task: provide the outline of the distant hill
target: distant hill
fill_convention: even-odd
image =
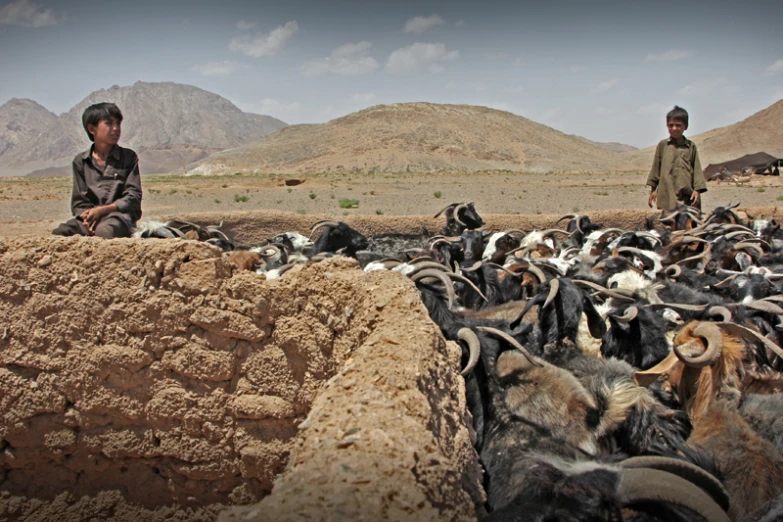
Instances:
[[[12,154],[36,139],[57,121],[57,116],[32,100],[13,98],[0,107],[0,157]]]
[[[687,137],[697,144],[700,160],[703,167],[711,163],[718,163],[741,157],[746,154],[761,152],[766,152],[777,157],[783,157],[783,100],[779,100],[772,105],[735,124],[711,130],[701,134]],[[650,166],[655,146],[622,155],[626,157],[623,163],[627,166],[633,166],[646,169]]]
[[[616,154],[577,138],[517,115],[480,106],[434,104],[430,103],[403,103],[376,106],[321,124],[299,125],[290,126],[248,145],[220,152],[181,170],[193,174],[215,174],[246,170],[287,173],[332,171],[355,172],[384,172],[429,171],[448,169],[475,171],[487,169],[506,169],[516,171],[546,171],[552,169],[612,169],[616,163]]]
[[[283,122],[271,117],[243,112],[226,99],[196,87],[168,82],[158,83],[137,82],[129,87],[116,86],[92,93],[69,111],[57,117],[47,111],[53,118],[45,119],[42,106],[25,99],[31,110],[25,111],[19,100],[13,100],[0,107],[0,123],[9,128],[24,127],[25,120],[39,122],[23,137],[18,133],[13,146],[0,153],[0,173],[20,175],[33,171],[52,172],[44,169],[67,167],[78,152],[86,150],[91,144],[82,127],[81,116],[86,106],[103,101],[117,103],[123,113],[123,134],[120,144],[136,150],[140,157],[140,167],[143,173],[168,172],[221,150],[239,146],[257,140],[287,125]],[[0,133],[0,145],[11,140]]]
[[[592,144],[600,148],[613,152],[628,152],[638,150],[638,148],[633,146],[616,142],[595,142],[583,137],[575,135],[570,135],[579,139]]]

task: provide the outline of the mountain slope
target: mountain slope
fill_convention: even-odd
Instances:
[[[260,172],[320,172],[324,171],[373,172],[430,171],[444,169],[470,170],[503,169],[518,171],[544,171],[552,169],[569,169],[612,168],[616,163],[617,154],[522,117],[503,111],[477,106],[424,103],[403,103],[376,106],[321,124],[290,126],[251,144],[217,153],[202,161],[185,167],[183,171],[195,174],[225,173],[240,170],[256,170]]]
[[[266,116],[244,113],[225,98],[192,86],[167,82],[158,83],[136,82],[132,87],[114,87],[93,92],[68,112],[60,116],[35,138],[0,157],[0,168],[4,171],[28,171],[69,165],[75,155],[89,147],[90,142],[82,126],[81,117],[85,108],[95,102],[116,102],[124,114],[122,144],[139,152],[141,171],[147,173],[169,171],[219,150],[239,146],[258,139],[287,125],[279,120]]]
[[[20,148],[33,141],[43,132],[57,121],[57,116],[32,100],[13,98],[0,107],[0,158],[8,154],[12,154]]]

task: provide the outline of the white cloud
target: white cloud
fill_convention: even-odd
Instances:
[[[238,51],[248,56],[257,57],[271,56],[277,54],[285,44],[298,30],[298,23],[294,20],[286,23],[285,25],[277,27],[268,34],[258,33],[254,35],[243,35],[233,38],[230,43],[229,48],[233,51]]]
[[[445,24],[445,21],[439,16],[434,14],[428,17],[417,16],[406,21],[403,31],[407,33],[421,34],[434,26]]]
[[[455,27],[460,28],[465,26],[465,24],[464,20],[458,20],[455,24],[454,23]]]
[[[724,77],[721,77],[712,79],[699,81],[691,83],[681,88],[679,92],[685,96],[700,96],[709,94],[721,87],[729,88],[732,86],[728,86],[728,80]]]
[[[451,61],[456,60],[459,56],[459,50],[447,51],[444,43],[415,43],[410,46],[393,51],[390,55],[387,61],[386,66],[387,71],[396,74],[408,73],[416,71],[426,67],[432,73],[437,73],[445,70],[441,62]]]
[[[774,74],[783,73],[783,59],[779,59],[771,65],[765,69],[766,73],[770,74]]]
[[[604,92],[609,90],[615,87],[618,83],[617,79],[612,79],[600,83],[592,89],[595,92]]]
[[[585,68],[584,66],[580,65],[572,65],[569,67],[569,71],[573,73],[579,72],[584,70]]]
[[[48,26],[55,25],[58,21],[53,11],[40,5],[34,3],[27,0],[18,0],[1,7],[0,8],[0,25],[8,25],[38,28]]]
[[[244,20],[240,20],[236,22],[236,27],[241,30],[248,30],[253,28],[257,25],[256,24],[255,22],[249,22]]]
[[[223,61],[219,62],[211,62],[204,64],[193,65],[192,70],[204,76],[225,76],[232,73],[238,69],[245,66],[244,64],[231,61]]]
[[[351,102],[364,103],[370,103],[376,99],[376,95],[373,93],[354,93],[351,97]]]
[[[687,50],[670,50],[665,52],[656,54],[652,53],[647,55],[647,56],[644,60],[645,63],[654,62],[659,63],[664,62],[668,62],[680,60],[688,58],[693,55],[693,51]]]
[[[331,52],[330,56],[305,63],[301,69],[302,74],[309,76],[314,76],[327,73],[331,73],[345,75],[357,75],[366,74],[371,72],[378,68],[378,63],[374,58],[368,55],[369,50],[373,47],[371,43],[366,41],[362,41],[357,43],[349,43],[341,46],[335,49]]]

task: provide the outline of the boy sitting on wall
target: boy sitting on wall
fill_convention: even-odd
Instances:
[[[73,185],[71,210],[74,217],[53,230],[53,234],[66,236],[77,235],[90,236],[94,235],[105,238],[129,237],[142,214],[141,207],[142,193],[138,163],[138,157],[134,151],[121,147],[117,144],[121,135],[121,124],[123,117],[118,107],[112,103],[98,103],[87,108],[82,115],[83,126],[93,144],[88,150],[77,155],[73,161]]]

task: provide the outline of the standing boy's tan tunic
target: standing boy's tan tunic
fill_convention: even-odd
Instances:
[[[691,140],[683,137],[683,142],[677,143],[670,138],[662,140],[657,146],[652,167],[646,184],[653,189],[657,189],[657,208],[663,210],[672,210],[676,208],[678,200],[685,204],[690,204],[690,197],[694,191],[706,192],[707,188],[696,146]]]

